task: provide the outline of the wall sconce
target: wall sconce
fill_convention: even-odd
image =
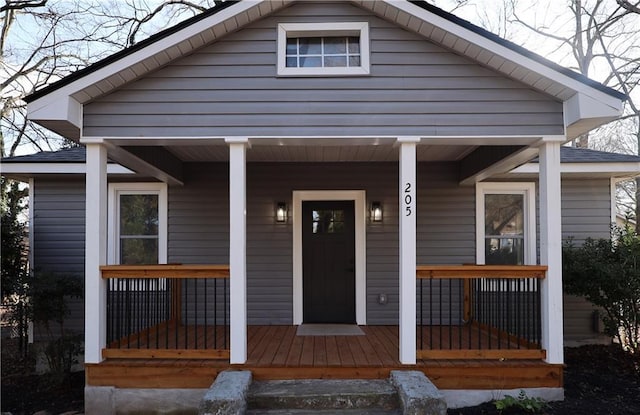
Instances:
[[[286,203],[282,202],[277,202],[276,207],[275,216],[277,224],[278,223],[285,223],[287,219],[287,208]]]
[[[371,203],[371,209],[370,213],[371,221],[374,222],[382,222],[383,216],[383,212],[381,203],[377,201],[375,201]]]

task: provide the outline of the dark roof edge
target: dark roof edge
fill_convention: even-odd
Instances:
[[[628,100],[628,96],[617,90],[585,76],[568,68],[562,66],[548,59],[525,48],[501,37],[485,29],[422,0],[407,0],[411,3],[419,7],[469,30],[488,39],[536,61],[552,69],[609,95],[622,100]]]
[[[239,2],[241,0],[228,0],[213,7],[182,22],[161,31],[139,42],[134,45],[119,51],[82,69],[72,73],[65,77],[25,97],[24,100],[28,103],[32,102],[89,74],[123,58],[154,43],[159,41],[199,21],[207,18]]]

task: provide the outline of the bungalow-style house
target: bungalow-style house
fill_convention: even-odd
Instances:
[[[391,369],[409,368],[423,371],[440,389],[485,391],[486,400],[498,391],[526,388],[553,399],[562,397],[563,345],[562,236],[608,236],[611,219],[611,184],[614,177],[638,174],[638,158],[561,147],[563,143],[620,116],[625,95],[559,66],[425,2],[397,0],[345,1],[250,0],[224,3],[38,91],[27,98],[30,119],[86,147],[79,163],[48,163],[41,159],[3,160],[3,174],[33,178],[34,263],[84,273],[85,358],[88,406],[119,389],[206,388],[219,372],[230,367],[251,370],[255,379],[387,377]],[[60,236],[39,245],[39,231]],[[37,230],[47,213],[52,214],[48,229]]]

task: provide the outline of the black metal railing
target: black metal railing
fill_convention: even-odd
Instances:
[[[155,265],[151,266],[108,266],[100,268],[107,285],[107,350],[104,354],[111,357],[145,357],[145,352],[131,352],[131,350],[164,351],[161,353],[151,353],[151,357],[172,356],[169,351],[179,351],[185,357],[195,357],[193,351],[229,351],[229,276],[228,266]],[[219,353],[223,358],[227,353]]]
[[[541,334],[541,311],[540,282],[546,273],[546,266],[489,266],[468,265],[464,266],[417,266],[417,347],[422,357],[453,357],[476,358],[503,356],[527,358],[537,356],[540,350]]]

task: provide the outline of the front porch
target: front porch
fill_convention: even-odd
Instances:
[[[522,387],[562,387],[562,365],[544,363],[546,352],[540,345],[541,319],[539,281],[545,278],[546,266],[417,266],[416,285],[418,311],[415,348],[417,356],[416,365],[401,364],[399,357],[400,343],[399,325],[360,325],[363,335],[298,335],[296,325],[247,325],[247,361],[243,364],[230,364],[229,269],[226,265],[159,265],[155,266],[102,266],[102,276],[107,282],[107,347],[102,350],[103,363],[87,364],[87,385],[129,388],[207,388],[219,372],[231,368],[251,370],[256,379],[284,379],[387,378],[391,370],[413,368],[423,371],[440,389],[510,389]]]
[[[133,359],[109,358],[98,364],[86,364],[87,386],[112,386],[120,388],[208,388],[219,372],[232,368],[251,370],[255,379],[377,379],[388,378],[390,370],[413,369],[423,371],[439,389],[511,389],[527,387],[562,387],[562,365],[544,363],[543,359],[513,359],[507,358],[485,359],[470,358],[466,359],[418,359],[415,365],[401,365],[398,356],[398,326],[361,326],[365,335],[353,336],[296,336],[296,326],[248,326],[248,359],[245,365],[231,365],[228,359],[164,358],[139,358]],[[507,356],[509,349],[503,349]]]

